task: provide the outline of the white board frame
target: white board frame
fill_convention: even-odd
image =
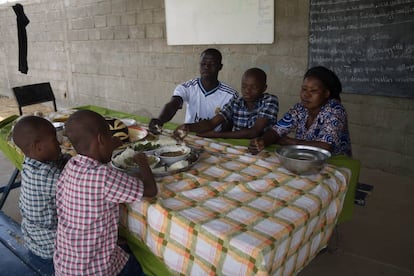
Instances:
[[[271,44],[274,40],[274,0],[165,0],[167,41],[168,45],[191,45],[214,44]]]

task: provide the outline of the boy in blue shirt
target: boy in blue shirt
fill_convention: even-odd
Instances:
[[[22,217],[21,227],[25,244],[33,258],[37,259],[47,267],[48,274],[53,275],[54,271],[53,266],[53,257],[55,242],[57,222],[57,218],[55,200],[56,182],[64,166],[69,159],[71,155],[62,155],[54,126],[44,118],[35,116],[25,116],[18,121],[13,129],[13,142],[21,149],[25,156],[21,173],[21,188],[19,202],[19,206]]]

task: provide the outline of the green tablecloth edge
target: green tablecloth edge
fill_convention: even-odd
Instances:
[[[3,139],[0,139],[0,149],[4,154],[13,164],[17,169],[21,170],[24,157],[21,155],[16,155],[16,150],[12,145],[11,146],[7,140],[15,121],[19,116],[17,115],[13,115],[6,118],[0,122],[0,137]]]
[[[119,226],[119,235],[127,240],[129,246],[132,252],[137,259],[141,265],[143,269],[145,274],[149,276],[162,276],[173,275],[168,269],[166,265],[148,248],[146,244],[135,236],[129,231],[122,226]]]

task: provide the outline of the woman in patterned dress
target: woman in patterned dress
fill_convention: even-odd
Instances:
[[[300,97],[301,101],[293,106],[277,123],[260,138],[251,139],[249,146],[249,151],[255,155],[267,146],[276,143],[282,145],[309,145],[329,150],[334,155],[342,154],[351,156],[352,152],[347,120],[347,114],[343,105],[341,104],[340,95],[342,88],[341,82],[334,72],[322,66],[317,66],[308,70],[304,76],[303,82],[300,93]],[[292,131],[296,131],[294,138],[288,136]]]

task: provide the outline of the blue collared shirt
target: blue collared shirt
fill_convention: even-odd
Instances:
[[[254,110],[250,111],[248,109],[245,101],[242,97],[232,100],[224,106],[220,113],[228,121],[233,122],[233,132],[244,128],[252,128],[258,118],[265,118],[269,119],[267,127],[263,130],[265,131],[277,122],[278,104],[278,100],[277,96],[268,93],[264,93],[262,97],[257,101]]]
[[[19,201],[19,206],[22,217],[21,227],[24,239],[25,246],[35,254],[46,259],[53,257],[57,223],[57,219],[55,199],[56,189],[56,182],[60,175],[62,168],[69,158],[69,155],[62,155],[57,162],[44,163],[28,157],[25,157],[22,167],[21,176],[21,182],[22,182]]]

